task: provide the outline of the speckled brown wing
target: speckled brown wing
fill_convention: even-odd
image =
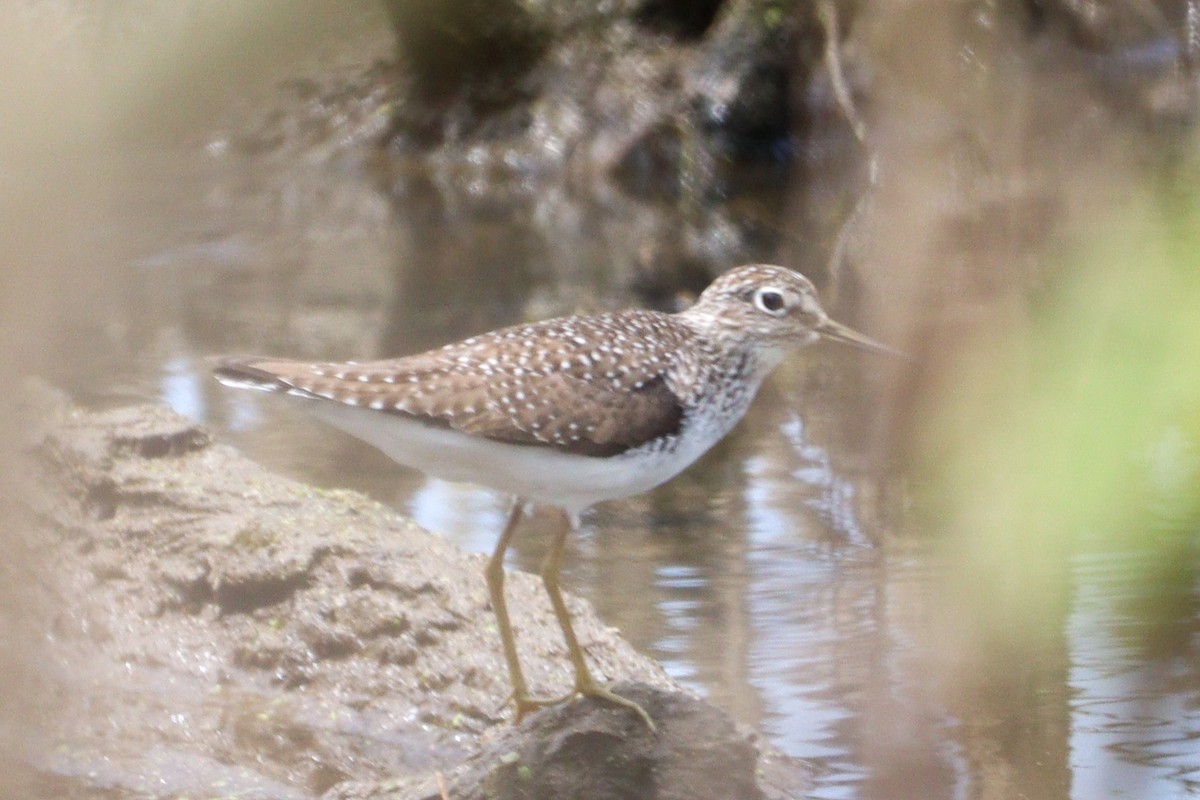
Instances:
[[[221,361],[214,372],[226,384],[324,399],[407,417],[481,437],[514,444],[551,447],[580,455],[611,456],[679,431],[685,409],[667,379],[678,361],[687,354],[692,332],[667,315],[646,311],[629,311],[592,317],[566,318],[503,329],[402,359],[357,363],[308,363],[243,357]]]

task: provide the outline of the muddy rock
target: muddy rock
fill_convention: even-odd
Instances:
[[[801,788],[795,772],[775,755],[760,753],[754,739],[714,707],[683,693],[662,691],[643,684],[618,684],[617,691],[641,704],[657,722],[657,730],[651,731],[640,720],[619,710],[582,700],[545,710],[521,725],[503,729],[457,770],[389,786],[345,784],[329,794],[337,800],[354,800],[365,797],[418,798],[436,800],[446,795],[460,800],[527,800],[533,798],[586,797],[595,800],[681,800],[781,798],[797,796]]]
[[[401,76],[389,143],[399,152],[427,152],[431,149],[495,162],[497,169],[555,167],[565,163],[602,175],[657,133],[675,131],[678,146],[711,149],[737,161],[755,157],[791,135],[789,91],[793,81],[804,81],[819,58],[823,33],[810,4],[772,0],[688,3],[647,0],[640,2],[531,4],[445,0],[424,4],[395,0],[385,4],[392,18]],[[677,179],[680,164],[672,162],[672,177]]]
[[[360,494],[316,489],[270,474],[183,418],[152,405],[89,413],[61,404],[47,412],[52,422],[31,429],[26,455],[28,495],[48,594],[46,696],[59,698],[34,765],[54,790],[154,797],[222,794],[259,797],[367,796],[419,797],[437,772],[450,776],[464,798],[507,781],[515,798],[531,774],[546,791],[596,784],[604,797],[701,797],[676,789],[694,752],[735,759],[715,770],[745,789],[726,797],[763,797],[755,782],[761,750],[716,710],[682,692],[657,665],[637,653],[578,599],[569,600],[581,639],[599,676],[627,682],[627,690],[662,720],[657,738],[630,714],[585,699],[542,711],[517,726],[509,725],[508,684],[482,577],[483,557],[468,555]],[[570,687],[570,669],[551,610],[536,577],[516,572],[507,584],[527,676],[540,694],[563,693]],[[598,755],[654,775],[652,794],[622,794],[594,763]]]
[[[819,65],[824,33],[811,4],[765,0],[684,3],[665,0],[622,0],[605,3],[479,3],[474,0],[444,0],[425,4],[396,0],[388,3],[398,50],[390,125],[381,137],[386,155],[376,164],[383,187],[401,206],[418,196],[422,205],[446,208],[451,218],[465,209],[519,224],[532,217],[529,234],[539,237],[581,224],[593,230],[612,224],[616,263],[639,264],[681,288],[686,271],[700,268],[708,279],[728,264],[748,260],[744,252],[770,230],[779,204],[734,203],[732,198],[783,189],[793,147],[795,96]],[[702,216],[697,209],[711,206],[717,211]]]

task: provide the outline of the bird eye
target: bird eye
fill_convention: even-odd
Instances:
[[[757,291],[754,296],[755,305],[761,310],[776,316],[780,315],[785,306],[785,299],[782,293],[777,290],[768,288],[764,288]]]

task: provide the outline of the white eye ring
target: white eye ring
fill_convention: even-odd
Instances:
[[[783,316],[786,312],[786,299],[782,292],[773,288],[766,287],[756,290],[754,296],[754,305],[760,310],[773,316]]]

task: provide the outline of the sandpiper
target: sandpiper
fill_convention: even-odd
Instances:
[[[564,510],[568,521],[556,534],[540,570],[574,670],[574,692],[610,701],[636,711],[652,729],[651,717],[639,705],[607,689],[592,676],[559,589],[559,567],[565,541],[584,510],[597,503],[644,492],[674,477],[727,434],[745,413],[763,380],[791,351],[825,337],[891,355],[897,352],[832,320],[822,308],[812,283],[801,274],[779,266],[750,264],[719,276],[689,309],[673,314],[634,309],[591,316],[571,316],[496,330],[423,353],[390,360],[332,363],[249,357],[220,358],[213,374],[224,385],[286,395],[301,401],[314,416],[373,445],[399,463],[443,479],[486,486],[510,494],[515,500],[485,573],[512,686],[517,718],[552,701],[531,697],[522,672],[503,591],[505,552],[528,504],[550,505]]]

